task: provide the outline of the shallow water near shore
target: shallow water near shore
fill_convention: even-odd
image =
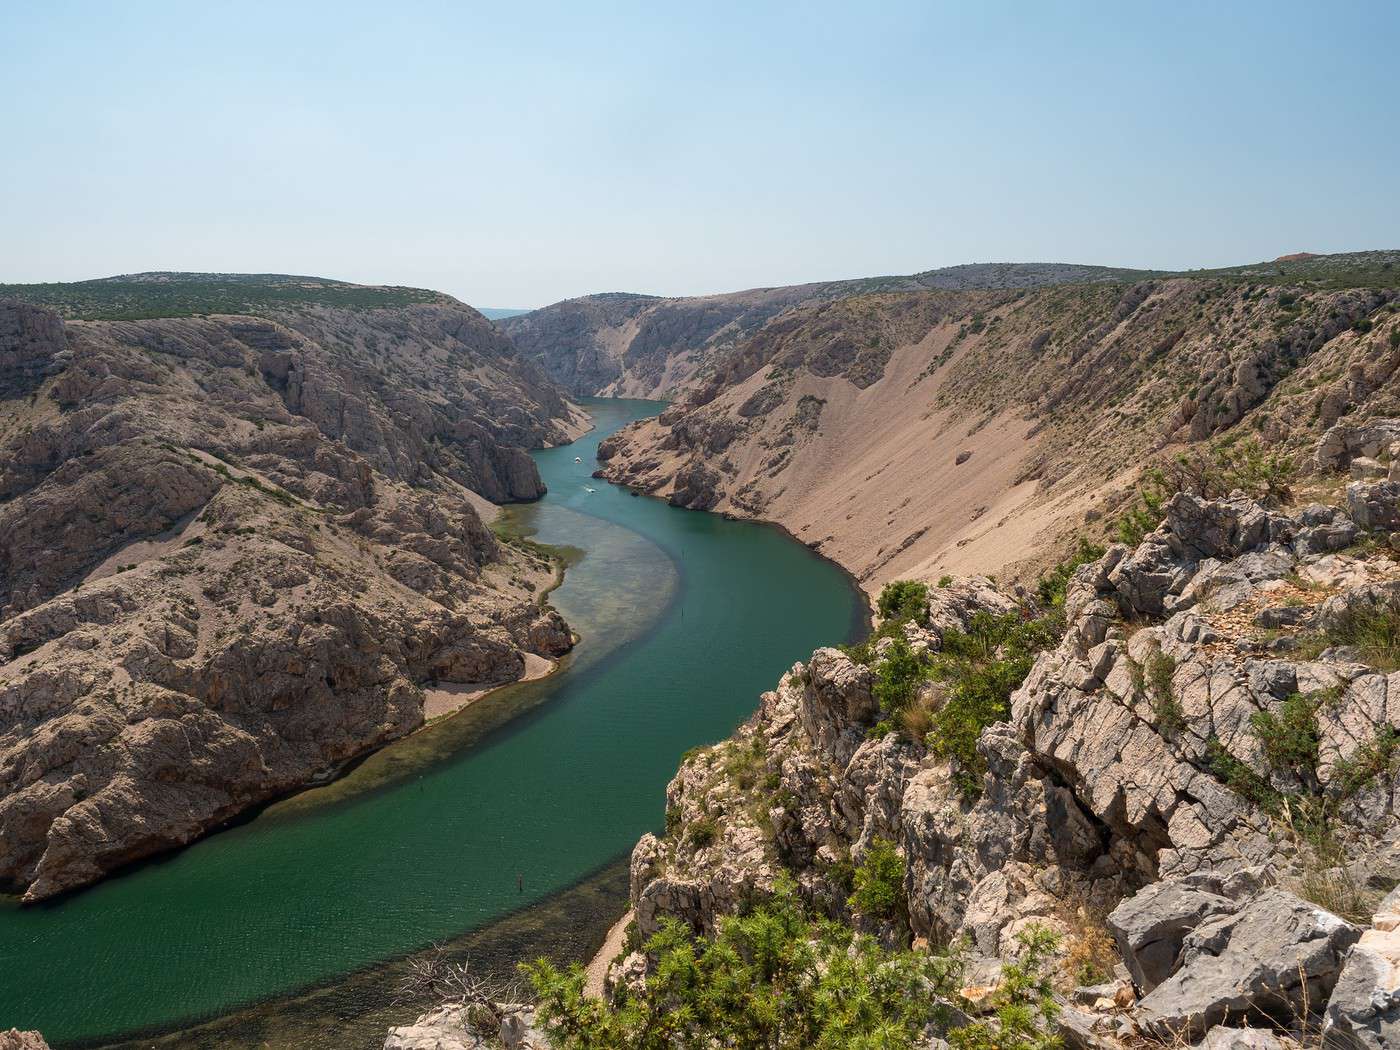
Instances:
[[[538,503],[509,510],[519,528],[542,542],[573,545],[585,553],[550,597],[582,639],[553,676],[503,689],[369,757],[337,781],[267,807],[247,821],[57,902],[28,908],[0,904],[0,1027],[39,1028],[54,1044],[93,1045],[136,1033],[154,1034],[233,1014],[205,1027],[141,1045],[307,1046],[310,1032],[325,1035],[325,1046],[378,1045],[386,1018],[403,1019],[405,1008],[390,1008],[395,960],[441,940],[498,968],[545,951],[565,958],[594,942],[625,904],[620,863],[640,834],[663,823],[664,789],[685,749],[727,736],[785,669],[818,645],[848,639],[859,627],[865,606],[844,574],[777,529],[681,510],[590,478],[598,442],[620,426],[660,410],[657,402],[587,399],[597,428],[571,446],[535,453],[550,493]]]

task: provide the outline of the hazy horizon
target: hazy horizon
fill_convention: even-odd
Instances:
[[[0,174],[0,282],[68,281],[152,270],[291,273],[439,289],[479,307],[520,310],[603,290],[677,296],[926,270],[980,261],[1039,261],[1175,270],[1250,263],[1300,251],[1328,253],[1400,246],[1400,211],[1392,199],[1400,145],[1390,133],[1400,77],[1390,52],[1400,33],[1400,7],[1355,0],[1318,10],[1307,4],[1202,4],[1107,12],[1093,4],[1019,5],[887,4],[857,13],[836,5],[727,6],[680,12],[616,5],[602,14],[552,6],[512,11],[407,2],[388,14],[371,4],[244,5],[233,22],[220,10],[141,2],[117,8],[65,2],[10,13],[7,26],[22,45],[0,72],[16,153]]]

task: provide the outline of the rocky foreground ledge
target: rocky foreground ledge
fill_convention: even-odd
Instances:
[[[892,724],[879,703],[883,638],[866,664],[837,649],[821,649],[790,671],[731,740],[688,757],[667,793],[667,832],[643,837],[632,854],[633,929],[608,978],[609,995],[645,981],[655,961],[640,947],[671,918],[702,934],[774,893],[779,878],[794,877],[807,904],[892,946],[966,945],[966,977],[956,1007],[974,1018],[1035,926],[1058,933],[1060,1008],[1051,1032],[1067,1046],[1400,1046],[1400,891],[1400,821],[1396,821],[1400,672],[1391,666],[1400,601],[1400,560],[1388,544],[1400,524],[1400,483],[1354,482],[1345,509],[1316,505],[1289,517],[1241,497],[1208,502],[1182,493],[1170,502],[1165,523],[1134,548],[1117,545],[1070,576],[1063,602],[1063,636],[1040,656],[1012,698],[1010,719],[984,728],[976,742],[978,777]],[[944,580],[902,632],[912,650],[934,653],[981,615],[1003,616],[1025,608],[1025,597],[1000,594],[987,579]],[[509,1035],[490,1017],[442,1010],[392,1034],[385,1047],[546,1046],[525,1007],[514,1007]],[[896,906],[866,914],[851,893],[851,876],[878,850],[897,856]],[[1358,623],[1393,632],[1377,643]],[[926,1046],[941,1047],[946,1031],[929,1030]]]

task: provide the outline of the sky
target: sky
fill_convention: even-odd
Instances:
[[[1042,2],[572,4],[376,2],[0,2],[0,282],[72,280],[147,270],[293,273],[437,288],[481,307],[531,307],[590,292],[621,290],[675,295],[924,270],[963,262],[1052,261],[1176,269],[1254,262],[1290,252],[1400,248],[1400,2]]]

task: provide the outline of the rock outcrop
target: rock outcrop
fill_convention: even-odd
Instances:
[[[965,943],[972,974],[991,974],[1017,951],[1016,934],[1034,923],[1060,932],[1069,955],[1111,952],[1123,982],[1079,990],[1065,1030],[1069,1045],[1111,1046],[1136,1032],[1158,1039],[1206,1039],[1206,1046],[1268,1045],[1324,1018],[1338,1046],[1383,1046],[1397,1014],[1396,960],[1388,905],[1372,921],[1331,911],[1345,885],[1360,899],[1400,878],[1400,826],[1391,742],[1400,734],[1400,673],[1368,665],[1369,652],[1334,642],[1356,608],[1400,612],[1400,561],[1381,546],[1341,553],[1363,531],[1338,508],[1315,506],[1289,516],[1240,497],[1209,501],[1183,494],[1170,501],[1162,526],[1134,548],[1117,545],[1069,577],[1060,643],[1043,652],[1011,700],[1010,719],[984,728],[977,742],[980,788],[969,796],[959,766],[883,722],[873,670],[836,649],[821,649],[790,671],[731,740],[688,757],[667,791],[667,833],[643,837],[632,854],[631,897],[642,941],[669,915],[702,932],[771,890],[780,872],[791,872],[810,905],[893,944]],[[980,579],[931,588],[925,627],[905,626],[911,650],[935,651],[979,614],[1005,615],[1027,607]],[[894,845],[904,870],[895,914],[864,916],[848,901],[850,872],[878,842]],[[1326,805],[1327,851],[1297,833],[1297,821]],[[616,967],[612,980],[636,980],[647,959],[635,953]],[[1279,759],[1282,733],[1300,733],[1302,759]],[[1276,1027],[1251,1033],[1236,1026],[1263,1021]]]
[[[426,303],[391,309],[338,309],[315,304],[268,309],[269,316],[192,317],[142,321],[68,321],[28,306],[0,306],[0,630],[0,885],[35,900],[83,885],[120,865],[189,841],[261,801],[333,773],[338,765],[421,725],[426,691],[441,683],[496,684],[521,677],[527,652],[553,658],[572,644],[566,625],[536,597],[554,569],[529,552],[498,542],[476,512],[483,499],[532,498],[543,490],[524,446],[566,439],[575,423],[570,406],[482,318],[460,304]]]
[[[1360,936],[1360,930],[1332,914],[1279,889],[1264,890],[1234,912],[1202,921],[1185,939],[1172,974],[1140,1001],[1137,1014],[1144,1028],[1161,1036],[1199,1035],[1223,1021],[1271,1016],[1284,1030],[1296,1023],[1305,1004],[1326,1002],[1337,982],[1347,952]]]
[[[550,1045],[543,1034],[535,1027],[533,1009],[517,1004],[490,1004],[453,1002],[435,1009],[417,1019],[414,1023],[391,1029],[384,1043],[384,1050],[550,1050]]]
[[[1349,954],[1328,1002],[1322,1033],[1328,1045],[1356,1050],[1379,1050],[1400,1045],[1400,891],[1392,890],[1376,909],[1370,928],[1363,932]]]

